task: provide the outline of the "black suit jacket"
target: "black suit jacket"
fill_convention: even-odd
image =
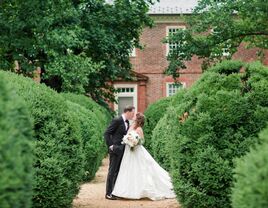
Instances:
[[[113,150],[112,152],[118,155],[123,154],[124,149],[125,145],[121,144],[122,140],[122,139],[127,132],[127,130],[125,126],[125,123],[122,116],[116,118],[114,118],[106,130],[104,134],[104,136],[108,149],[112,144],[113,146]]]

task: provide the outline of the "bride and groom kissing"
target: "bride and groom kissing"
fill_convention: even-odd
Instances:
[[[130,146],[123,143],[122,141],[124,136],[129,133],[134,132],[141,138],[144,138],[142,128],[146,119],[143,114],[139,112],[135,114],[135,108],[132,106],[126,106],[122,115],[113,119],[105,131],[104,136],[108,148],[109,156],[109,167],[106,185],[106,192],[105,199],[114,200],[121,198],[130,199],[135,199],[148,198],[152,200],[158,200],[168,198],[175,198],[175,195],[169,174],[162,168],[159,165],[152,157],[146,149],[141,144],[137,145],[132,151]],[[133,123],[130,125],[128,120],[133,120]]]

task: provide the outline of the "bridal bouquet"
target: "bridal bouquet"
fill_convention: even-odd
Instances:
[[[137,144],[141,144],[143,143],[143,139],[139,136],[139,134],[134,131],[131,131],[123,137],[122,144],[126,144],[129,145],[131,150],[133,150],[135,146],[139,145]]]

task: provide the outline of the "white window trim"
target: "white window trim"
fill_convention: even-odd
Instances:
[[[133,100],[134,106],[137,112],[138,105],[137,104],[137,97],[138,93],[137,91],[138,87],[137,89],[137,84],[114,84],[114,88],[116,89],[121,88],[134,88],[134,92],[119,92],[115,94],[115,98],[117,101],[119,97],[133,97]],[[116,103],[114,103],[114,108],[115,112],[118,112],[118,104]]]
[[[136,57],[136,48],[133,48],[130,54],[130,57]]]
[[[175,82],[166,82],[166,97],[170,97],[169,92],[169,85],[171,84],[175,84]],[[184,82],[180,82],[182,85],[182,89],[186,88],[186,83]]]
[[[230,52],[226,52],[226,49],[228,48],[223,48],[222,51],[222,55],[223,57],[227,57],[230,56]],[[212,28],[210,29],[211,33],[214,33],[214,28]]]
[[[166,37],[170,36],[169,35],[169,29],[173,28],[171,29],[178,29],[176,28],[182,29],[186,29],[186,26],[182,25],[178,26],[179,25],[175,26],[166,26]],[[166,43],[166,56],[168,56],[169,52],[169,43]]]
[[[226,48],[223,48],[223,54],[222,52],[223,57],[229,57],[230,56],[230,52],[226,52]]]

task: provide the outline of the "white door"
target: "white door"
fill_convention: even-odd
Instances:
[[[134,106],[137,111],[137,85],[135,84],[115,84],[114,86],[118,91],[115,95],[115,97],[117,101],[118,102],[114,104],[114,109],[117,114],[120,115],[123,113],[123,110],[125,106],[130,105]]]

